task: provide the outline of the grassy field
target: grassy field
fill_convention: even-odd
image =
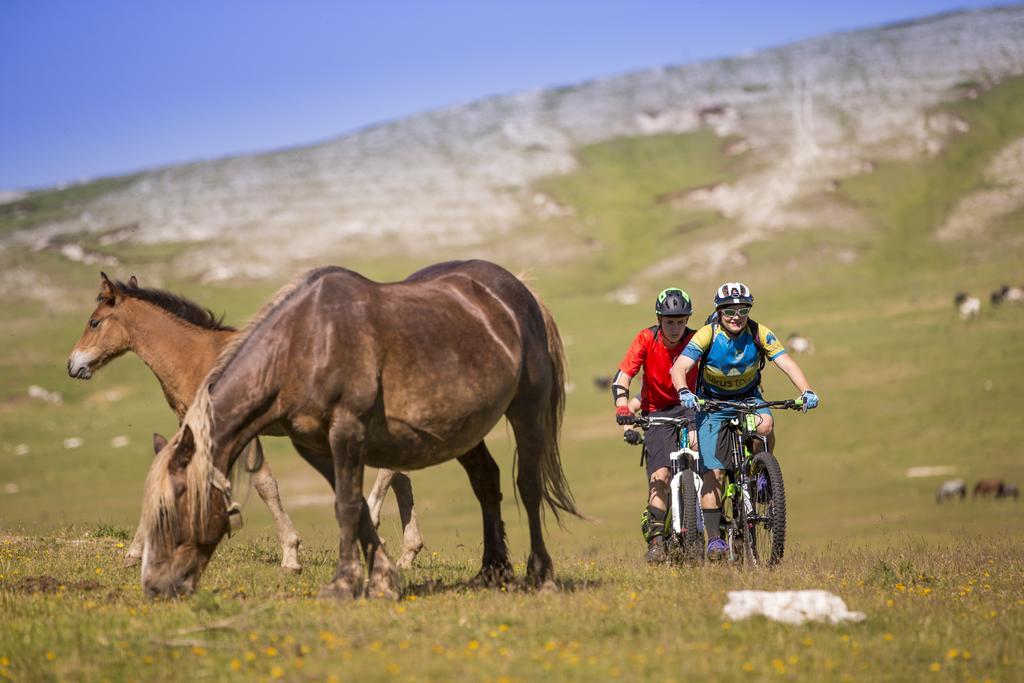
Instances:
[[[569,395],[563,439],[564,465],[580,506],[595,521],[550,525],[549,540],[563,591],[556,595],[468,589],[482,550],[479,511],[460,466],[449,464],[414,474],[417,509],[428,549],[405,578],[406,598],[400,603],[330,604],[312,598],[333,570],[337,534],[325,486],[282,439],[266,439],[267,454],[281,482],[283,501],[304,536],[302,576],[281,576],[270,517],[254,495],[245,506],[247,528],[219,548],[198,594],[190,600],[157,604],[141,599],[137,572],[119,568],[127,535],[135,523],[153,430],[171,434],[177,425],[148,369],[130,355],[84,383],[66,378],[65,360],[92,307],[99,280],[97,268],[71,265],[52,252],[0,251],[0,264],[9,279],[25,273],[24,295],[3,301],[0,336],[0,677],[28,680],[290,679],[499,680],[723,679],[838,680],[1020,680],[1024,675],[1024,523],[1019,502],[983,500],[937,506],[933,496],[943,477],[907,478],[910,466],[948,466],[969,482],[989,475],[1024,481],[1018,410],[1024,308],[986,308],[979,320],[961,323],[951,298],[961,288],[983,297],[1004,283],[1023,284],[1024,213],[1010,215],[971,243],[940,244],[930,237],[961,196],[982,185],[981,169],[1002,146],[1024,135],[1024,83],[1015,80],[956,108],[972,128],[933,159],[880,165],[873,173],[845,181],[831,198],[860,213],[872,230],[790,230],[745,249],[750,265],[708,281],[679,273],[669,282],[640,282],[650,295],[633,307],[606,298],[649,264],[729,228],[719,217],[674,209],[656,198],[670,191],[728,180],[743,171],[710,134],[619,140],[581,150],[581,171],[540,185],[578,215],[523,228],[522,240],[539,239],[571,259],[532,259],[518,251],[509,235],[484,248],[431,256],[492,258],[516,270],[530,267],[531,284],[552,308],[567,344],[573,390]],[[607,392],[593,388],[592,377],[611,373],[637,330],[653,322],[650,303],[659,289],[676,284],[693,293],[702,320],[715,285],[726,278],[746,281],[758,296],[754,317],[784,338],[795,329],[814,340],[817,353],[799,359],[823,402],[812,414],[778,414],[779,454],[786,477],[791,540],[784,565],[769,574],[726,568],[648,568],[641,563],[640,515],[645,488],[637,451],[621,443]],[[861,624],[785,626],[760,619],[730,624],[721,615],[725,591],[742,588],[833,590],[868,617]],[[119,253],[130,269],[110,276],[160,282],[242,323],[281,283],[203,285],[178,279],[162,265],[181,245]],[[397,279],[430,260],[346,258],[342,263],[378,279]],[[528,546],[524,519],[508,495],[504,511],[519,576]],[[502,423],[488,440],[511,492],[511,443]],[[33,197],[42,221],[89,194],[80,188],[74,196]],[[780,373],[768,369],[765,395],[783,399],[795,393]],[[0,217],[0,231],[33,225],[32,206]],[[26,398],[32,383],[63,393],[60,406]],[[381,530],[392,546],[400,541],[397,516],[389,502]],[[69,436],[83,439],[79,449],[61,445]],[[113,448],[114,436],[128,436],[128,447]],[[857,256],[849,263],[834,256],[844,250]]]

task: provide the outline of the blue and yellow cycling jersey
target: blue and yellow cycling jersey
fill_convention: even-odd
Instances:
[[[713,327],[706,324],[694,334],[682,354],[696,361],[706,354],[706,362],[702,377],[702,394],[720,398],[733,398],[755,391],[760,384],[759,357],[757,346],[748,325],[736,338],[729,334],[721,325],[717,325],[712,339]],[[774,333],[764,325],[758,324],[758,335],[768,360],[773,361],[786,352]]]

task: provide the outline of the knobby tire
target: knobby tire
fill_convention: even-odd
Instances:
[[[755,566],[768,567],[776,565],[783,559],[785,547],[786,525],[786,506],[784,485],[781,467],[776,458],[770,452],[762,452],[752,458],[748,487],[755,517],[760,518],[750,523],[745,544],[749,562]],[[757,481],[763,472],[768,488],[759,492]]]
[[[699,534],[697,517],[699,513],[697,501],[697,491],[692,471],[688,469],[683,471],[680,494],[681,504],[681,525],[683,529],[681,540],[683,557],[688,560],[701,556],[703,548],[703,539]]]

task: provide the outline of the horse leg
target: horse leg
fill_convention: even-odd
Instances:
[[[546,447],[544,435],[539,427],[536,415],[522,414],[510,410],[507,416],[512,425],[516,441],[517,454],[517,486],[528,517],[530,535],[531,549],[527,564],[527,581],[543,591],[557,590],[554,580],[553,564],[544,544],[541,505],[543,501],[543,487],[540,470],[543,451]],[[545,404],[546,401],[524,401],[523,404]]]
[[[145,539],[142,522],[140,521],[133,539],[125,555],[123,566],[127,568],[135,567],[141,563]]]
[[[457,460],[467,472],[474,492],[480,504],[483,518],[483,556],[482,567],[471,583],[486,586],[500,586],[509,583],[513,576],[513,569],[508,557],[506,535],[501,515],[500,470],[483,441]]]
[[[370,597],[400,598],[400,586],[397,573],[386,554],[370,519],[369,509],[362,494],[365,455],[364,426],[348,415],[336,418],[329,437],[334,467],[335,511],[339,529],[339,558],[333,580],[320,591],[320,597],[350,599],[364,595],[363,582],[366,574],[359,557],[360,545],[370,570],[365,592]]]
[[[396,565],[402,569],[410,568],[416,556],[424,548],[413,506],[413,497],[410,479],[407,474],[395,470],[379,469],[369,497],[367,501],[371,521],[375,529],[379,528],[381,511],[386,493],[390,487],[394,490],[403,529],[403,552]]]
[[[397,563],[399,569],[410,569],[416,557],[424,546],[415,512],[411,482],[407,473],[395,471],[392,481],[403,529],[403,551]]]
[[[396,473],[394,470],[384,469],[378,469],[376,477],[370,495],[367,499],[372,524],[375,528],[379,528],[381,509],[388,490],[392,485],[392,480]]]
[[[366,587],[366,597],[381,598],[392,600],[399,600],[401,596],[401,582],[395,565],[391,562],[386,553],[383,545],[371,520],[368,507],[364,500],[359,522],[359,538],[361,547],[369,569],[369,576]]]
[[[299,573],[302,569],[297,556],[301,540],[296,529],[281,503],[278,486],[263,452],[259,439],[254,439],[247,448],[246,463],[251,474],[250,479],[253,486],[270,511],[275,521],[282,550],[281,568],[287,572]]]

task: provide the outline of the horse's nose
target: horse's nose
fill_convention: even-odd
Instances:
[[[74,377],[74,373],[72,369],[72,361],[70,357],[67,361],[67,369],[69,376]]]

